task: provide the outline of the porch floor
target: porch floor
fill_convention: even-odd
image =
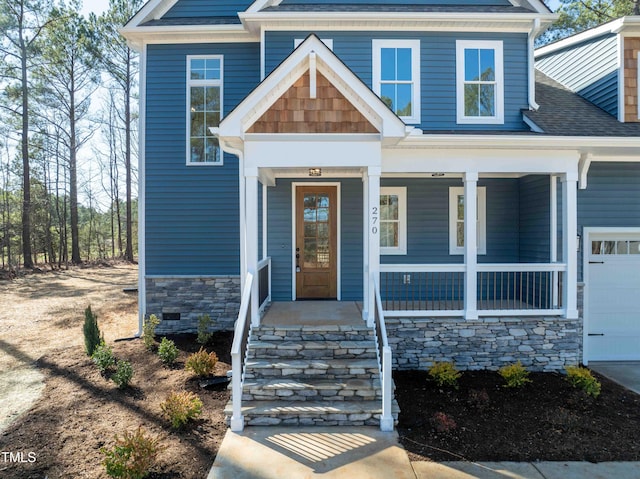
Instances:
[[[262,324],[267,326],[292,325],[310,325],[314,326],[323,325],[363,325],[362,312],[361,303],[353,301],[292,301],[288,302],[274,302],[268,307],[262,320]]]

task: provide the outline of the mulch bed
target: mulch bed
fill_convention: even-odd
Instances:
[[[129,360],[135,370],[131,387],[120,391],[112,381],[102,377],[95,366],[80,348],[70,348],[58,354],[45,356],[38,361],[38,367],[46,374],[46,386],[43,396],[34,407],[0,436],[0,451],[22,453],[23,462],[0,460],[0,476],[4,479],[45,478],[107,478],[100,447],[112,447],[114,435],[134,430],[141,425],[150,433],[160,438],[165,449],[158,455],[158,463],[149,479],[185,478],[201,479],[207,476],[227,428],[222,411],[230,396],[225,384],[206,389],[200,389],[199,380],[184,370],[184,362],[189,354],[200,349],[193,335],[169,336],[181,351],[175,367],[164,367],[156,354],[145,350],[141,340],[117,342],[112,345],[116,358]],[[174,431],[162,416],[159,405],[171,390],[184,390],[196,392],[203,402],[203,413],[201,417],[181,430]],[[215,375],[224,375],[230,368],[231,333],[216,333],[206,349],[217,353],[219,360]]]
[[[594,373],[602,385],[601,395],[595,399],[571,387],[563,375],[555,373],[531,373],[532,382],[521,389],[504,389],[502,379],[495,371],[464,371],[457,390],[440,388],[422,371],[400,371],[395,373],[396,395],[401,411],[398,429],[402,443],[412,460],[443,461],[461,460],[480,461],[640,461],[640,396]],[[433,418],[436,413],[444,413],[446,417]]]

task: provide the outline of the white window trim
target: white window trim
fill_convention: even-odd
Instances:
[[[224,162],[224,154],[220,148],[220,162],[191,162],[191,149],[190,145],[191,141],[190,121],[191,115],[190,107],[191,105],[191,86],[219,86],[220,90],[220,121],[222,121],[223,115],[224,98],[223,94],[224,90],[224,60],[223,55],[187,55],[186,60],[186,122],[185,126],[186,144],[186,165],[200,167],[223,166]],[[220,80],[192,80],[190,77],[191,59],[220,59]]]
[[[456,87],[457,109],[457,124],[504,124],[504,75],[503,52],[503,41],[478,40],[456,40]],[[464,77],[465,66],[464,63],[464,53],[467,48],[478,49],[493,49],[495,53],[496,108],[495,115],[490,117],[470,116],[465,116]]]
[[[420,40],[390,40],[374,39],[372,42],[372,88],[375,94],[381,97],[381,48],[410,48],[412,57],[412,80],[413,84],[412,99],[413,115],[409,117],[400,117],[405,123],[412,124],[421,124],[421,92],[420,69]]]
[[[380,255],[407,255],[407,187],[380,187],[380,196],[387,195],[394,195],[398,197],[398,247],[380,247]]]
[[[464,196],[464,187],[449,187],[449,255],[456,255],[464,254],[464,247],[457,246],[457,197],[460,195]],[[486,254],[486,187],[477,187],[477,207],[478,211],[477,224],[477,242],[478,254]]]
[[[333,39],[328,39],[320,38],[321,42],[328,48],[332,51],[333,51]],[[294,41],[294,49],[298,47],[305,39],[303,38],[295,38]]]

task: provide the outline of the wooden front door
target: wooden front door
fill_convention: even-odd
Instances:
[[[296,298],[301,299],[337,299],[337,186],[305,186],[296,188],[296,244],[295,248],[296,274]]]

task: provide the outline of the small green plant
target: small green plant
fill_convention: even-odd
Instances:
[[[455,421],[452,417],[448,415],[443,412],[437,412],[432,416],[431,421],[434,427],[438,433],[447,433],[457,429],[457,425]]]
[[[129,384],[133,376],[133,368],[130,362],[125,360],[117,361],[116,369],[115,373],[110,377],[116,384],[120,389],[124,389],[129,386]]]
[[[199,344],[206,344],[212,339],[213,333],[209,332],[209,328],[213,322],[211,318],[207,313],[198,317],[197,339],[196,339]]]
[[[586,394],[596,398],[600,395],[601,389],[601,384],[591,373],[589,369],[579,366],[569,366],[565,368],[567,375],[567,379],[574,388],[582,389]]]
[[[101,453],[105,455],[103,462],[108,476],[116,478],[131,479],[142,479],[149,475],[150,471],[154,464],[158,454],[163,448],[158,439],[147,434],[144,428],[140,427],[134,432],[125,432],[122,437],[115,435],[115,444],[111,449],[103,448],[100,449]]]
[[[196,375],[202,377],[212,375],[218,360],[218,358],[215,352],[208,353],[201,347],[199,351],[190,355],[187,359],[185,365],[185,370],[191,370]]]
[[[532,382],[529,378],[529,372],[522,365],[520,361],[518,361],[514,364],[508,365],[499,369],[498,373],[505,381],[504,387],[511,388],[521,388],[526,384]]]
[[[144,320],[142,337],[144,345],[147,350],[152,350],[155,345],[155,330],[160,322],[156,315],[152,314],[148,318]]]
[[[462,374],[455,367],[453,363],[449,362],[436,362],[430,367],[428,372],[429,374],[439,387],[452,387],[458,390],[458,380]]]
[[[169,366],[174,364],[179,354],[179,350],[175,345],[173,341],[165,337],[163,337],[160,344],[158,348],[158,354],[161,360],[165,365]]]
[[[113,354],[111,347],[106,344],[103,339],[95,349],[91,357],[93,362],[95,363],[99,370],[103,375],[107,373],[116,364],[116,360]]]
[[[169,394],[165,401],[160,404],[161,409],[164,417],[171,422],[172,427],[177,430],[188,422],[198,417],[202,412],[202,402],[198,396],[191,392],[183,391],[181,392],[173,392]]]
[[[86,353],[90,357],[92,356],[96,348],[100,343],[102,339],[101,336],[97,321],[97,316],[92,311],[89,305],[84,312],[85,318],[83,328],[85,348]]]

